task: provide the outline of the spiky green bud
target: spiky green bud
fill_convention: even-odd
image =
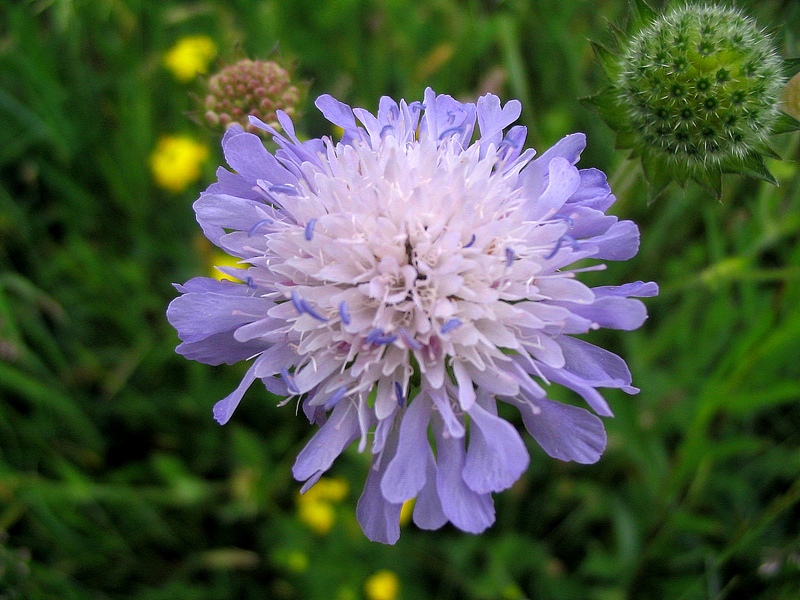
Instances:
[[[770,36],[752,20],[733,8],[708,4],[678,6],[659,16],[640,0],[634,3],[634,18],[629,36],[619,31],[620,53],[616,56],[600,45],[594,45],[612,84],[598,95],[585,100],[618,132],[618,146],[633,149],[633,156],[640,156],[653,198],[673,179],[683,186],[691,178],[719,197],[721,192],[721,173],[733,171],[775,183],[764,163],[764,156],[775,156],[768,139],[777,129],[787,130],[786,117],[781,114],[779,100],[785,83],[784,62],[776,53]]]
[[[248,117],[252,115],[275,127],[278,125],[275,111],[282,110],[295,119],[304,93],[304,86],[295,84],[289,71],[274,61],[256,61],[244,59],[236,63],[226,67],[209,79],[208,92],[204,100],[205,118],[210,125],[226,128],[234,123],[238,123],[247,130],[253,132],[261,132],[249,124]]]

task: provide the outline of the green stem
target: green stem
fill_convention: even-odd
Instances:
[[[611,190],[617,197],[617,201],[614,206],[614,212],[619,215],[624,214],[628,209],[628,205],[630,201],[630,194],[631,190],[638,179],[641,172],[640,163],[637,159],[623,159],[617,166],[611,175],[608,179]]]

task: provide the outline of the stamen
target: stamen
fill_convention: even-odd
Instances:
[[[309,302],[299,296],[298,290],[292,290],[291,295],[291,300],[295,309],[301,314],[305,313],[318,320],[324,322],[328,322],[327,318],[319,314]]]
[[[303,309],[303,311],[308,314],[312,317],[322,322],[327,322],[328,320],[327,318],[321,315],[309,304],[307,300],[301,298],[301,302]]]
[[[516,257],[514,250],[508,247],[505,248],[506,261],[506,265],[507,267],[511,267]]]
[[[399,407],[403,407],[405,403],[405,397],[404,397],[401,384],[398,382],[394,382],[395,393]]]
[[[292,290],[291,295],[291,300],[296,311],[301,314],[304,312],[303,308],[302,301],[297,291],[298,290]]]
[[[351,318],[348,307],[346,301],[342,301],[339,305],[338,310],[342,321],[345,325],[349,325],[351,322]]]
[[[260,229],[262,226],[272,224],[274,221],[268,218],[257,222],[252,226],[248,232],[248,237],[252,237],[258,229]]]
[[[368,343],[374,343],[374,340],[384,334],[381,330],[377,329],[374,329],[366,336],[365,341]]]
[[[498,146],[497,151],[497,155],[500,162],[505,161],[509,154],[516,151],[520,148],[521,144],[516,140],[512,140],[507,136],[505,136]]]
[[[293,394],[300,394],[300,391],[296,384],[294,376],[290,373],[289,373],[287,368],[283,367],[281,370],[281,375],[287,385],[289,391]]]
[[[568,215],[564,215],[560,213],[556,213],[558,214],[553,215],[552,220],[555,221],[562,221],[566,223],[570,228],[574,227],[574,221],[572,217]]]
[[[580,250],[580,245],[576,240],[570,236],[565,234],[558,239],[554,248],[548,255],[543,258],[546,260],[548,260],[554,257],[561,248],[567,243],[571,246],[573,250]]]
[[[389,335],[385,334],[382,330],[378,329],[374,329],[366,336],[365,340],[367,343],[379,345],[387,345],[392,343],[397,340],[398,335]]]
[[[443,324],[439,331],[443,334],[446,334],[463,324],[462,321],[456,318],[453,318]]]
[[[325,403],[323,406],[324,410],[329,410],[336,406],[346,394],[346,389],[344,386],[340,386],[334,393]]]
[[[274,193],[280,193],[295,196],[299,194],[296,186],[289,184],[282,184],[278,185],[274,185],[269,187],[269,192]]]
[[[314,229],[318,218],[313,218],[308,221],[305,227],[305,238],[307,241],[311,241],[313,237]]]
[[[408,331],[408,330],[403,327],[398,329],[399,335],[408,348],[415,350],[419,350],[422,348],[422,344],[421,344],[414,339]]]
[[[439,135],[439,141],[443,140],[447,137],[459,134],[463,135],[465,132],[464,126],[459,126],[461,127],[456,127],[450,128],[446,130]]]

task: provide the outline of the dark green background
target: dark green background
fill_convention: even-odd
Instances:
[[[694,187],[672,189],[649,207],[638,166],[613,149],[613,133],[577,101],[604,84],[587,39],[605,39],[608,21],[625,22],[624,1],[256,0],[178,2],[174,0],[0,0],[0,600],[354,599],[362,597],[364,579],[379,569],[391,569],[401,578],[401,599],[671,599],[798,598],[800,579],[800,183],[796,135],[774,140],[788,162],[773,165],[780,188],[728,176],[721,203]],[[328,92],[349,103],[374,110],[381,94],[420,100],[424,87],[470,100],[488,87],[505,99],[520,98],[531,144],[541,151],[568,132],[587,131],[589,144],[580,165],[607,171],[621,200],[610,212],[640,223],[643,247],[637,258],[583,278],[594,285],[654,279],[663,293],[646,301],[652,317],[638,332],[595,332],[590,339],[625,356],[641,394],[606,393],[617,418],[606,420],[610,446],[598,465],[582,466],[554,461],[530,441],[531,467],[514,488],[496,496],[498,523],[478,538],[452,529],[424,533],[408,525],[394,548],[366,542],[354,519],[354,506],[367,471],[367,457],[349,450],[331,470],[351,483],[332,533],[319,538],[297,519],[291,464],[312,431],[307,422],[254,385],[230,424],[221,428],[211,418],[211,405],[236,386],[244,366],[211,368],[174,355],[177,338],[163,316],[175,283],[206,272],[191,204],[222,161],[218,135],[187,119],[203,81],[180,85],[162,65],[162,56],[182,35],[209,34],[218,44],[222,61],[267,57],[276,49],[311,86],[310,98]],[[202,181],[178,197],[154,187],[147,160],[160,134],[187,133],[215,148]],[[797,2],[751,1],[741,5],[772,31],[783,56],[799,55],[800,7]],[[309,101],[298,129],[312,136],[331,132]],[[307,569],[297,569],[297,555],[308,557]],[[555,389],[552,397],[572,401],[571,395]]]

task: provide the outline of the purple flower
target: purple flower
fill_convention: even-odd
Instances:
[[[209,240],[241,260],[241,269],[223,269],[246,284],[196,278],[177,288],[183,294],[170,304],[167,315],[183,341],[176,350],[188,358],[215,365],[251,359],[251,365],[239,387],[214,406],[214,417],[224,425],[230,418],[247,388],[258,378],[272,393],[299,401],[308,420],[320,427],[298,456],[292,472],[307,490],[327,471],[341,452],[355,440],[374,457],[356,513],[369,539],[392,544],[398,537],[401,503],[415,497],[414,521],[420,528],[437,529],[449,521],[464,531],[480,533],[495,521],[492,493],[510,488],[526,469],[530,459],[521,435],[497,411],[498,400],[518,407],[526,429],[546,452],[559,460],[594,463],[605,449],[606,435],[601,420],[588,410],[548,400],[545,388],[553,382],[576,391],[600,417],[613,414],[596,388],[609,387],[636,393],[622,358],[573,336],[601,327],[631,330],[641,326],[647,314],[639,299],[658,293],[654,282],[590,288],[578,281],[569,266],[582,259],[627,260],[637,253],[640,238],[635,224],[603,213],[615,200],[601,171],[574,167],[585,144],[584,134],[570,134],[538,158],[523,148],[526,128],[509,126],[520,116],[521,103],[486,95],[473,105],[427,90],[422,103],[382,99],[376,116],[323,95],[315,103],[327,119],[345,131],[339,144],[327,138],[298,141],[290,118],[278,112],[283,135],[254,118],[252,122],[272,134],[280,149],[270,155],[257,137],[234,125],[222,140],[226,159],[235,172],[219,169],[218,179],[195,203],[197,218]]]

